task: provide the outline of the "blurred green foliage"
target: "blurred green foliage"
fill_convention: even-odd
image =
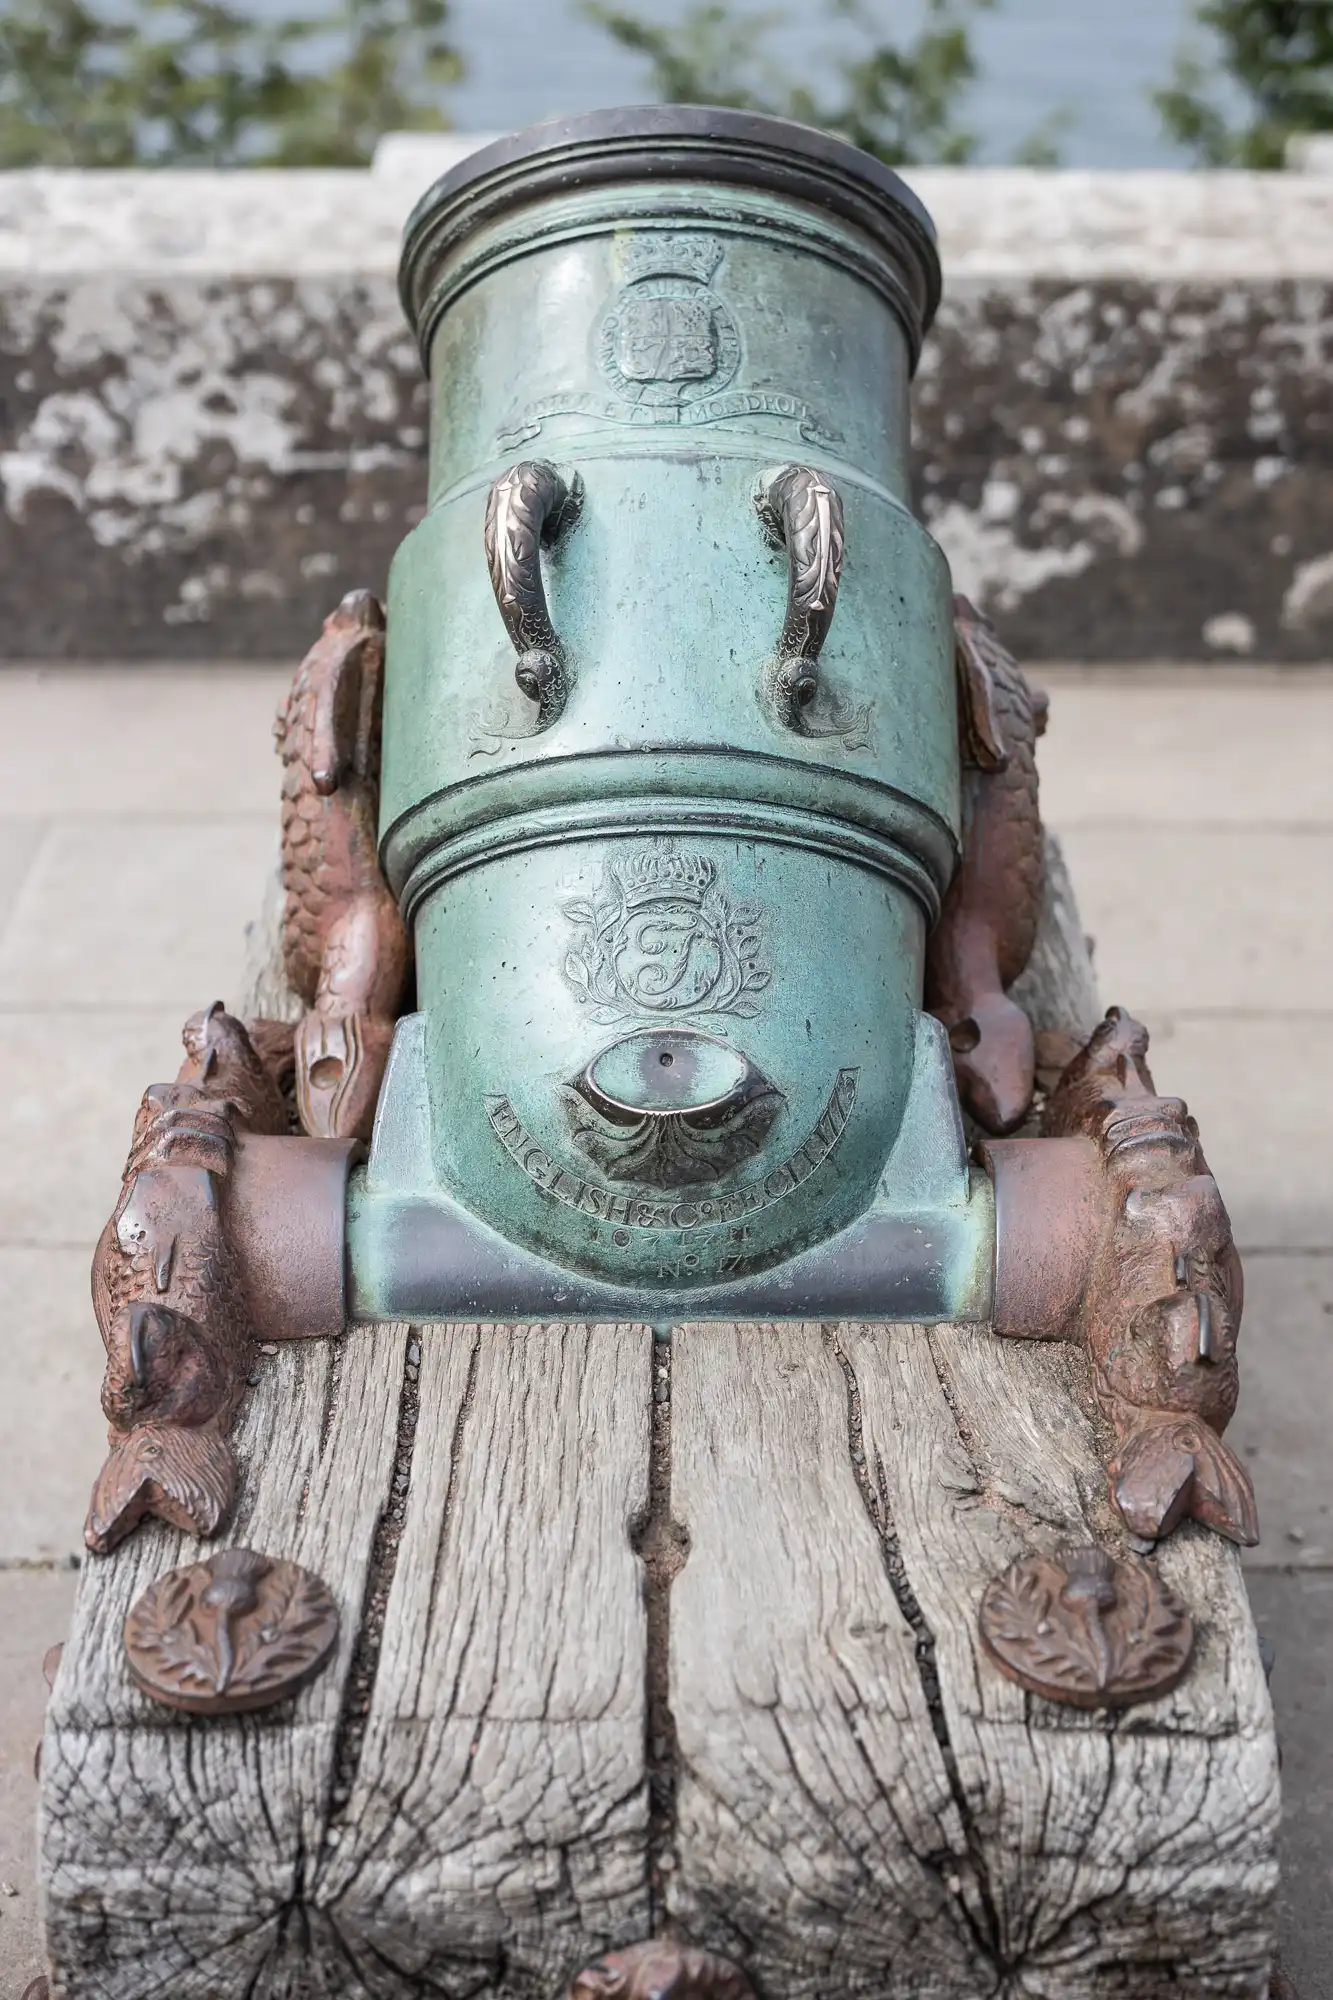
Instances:
[[[449,32],[449,0],[305,0],[311,11],[259,20],[249,0],[0,0],[0,168],[31,165],[240,164],[351,165],[364,164],[385,129],[445,129],[447,91],[463,71]],[[682,16],[664,25],[644,0],[576,0],[584,14],[645,62],[652,96],[779,113],[834,130],[889,163],[960,162],[974,157],[978,140],[960,114],[977,69],[970,32],[977,14],[998,0],[925,0],[921,25],[909,36],[886,36],[872,0],[819,0],[824,16],[842,32],[821,68],[828,83],[790,72],[772,52],[783,14],[729,0],[692,0]],[[1333,131],[1333,0],[1198,0],[1195,20],[1216,51],[1210,59],[1201,40],[1181,51],[1169,84],[1152,93],[1168,133],[1204,165],[1279,166],[1292,133]],[[1048,119],[1017,152],[1024,163],[1051,164],[1066,112]]]
[[[39,165],[360,165],[367,160],[384,129],[444,128],[441,94],[462,72],[447,35],[448,0],[334,0],[320,11],[266,23],[226,0],[134,0],[132,12],[105,0],[0,0],[0,169]]]
[[[866,0],[825,0],[826,14],[852,31],[855,46],[830,53],[835,89],[828,95],[789,73],[771,54],[771,36],[785,17],[777,11],[740,11],[724,0],[696,0],[677,23],[662,26],[614,0],[581,0],[581,11],[648,64],[650,93],[660,101],[704,103],[782,115],[834,131],[889,164],[961,163],[974,156],[978,138],[957,119],[961,99],[977,74],[969,31],[973,17],[996,0],[927,0],[921,29],[905,42],[887,39]],[[1054,154],[1050,128],[1024,148],[1024,158],[1046,160]]]
[[[1170,86],[1152,93],[1167,131],[1203,165],[1272,168],[1283,166],[1286,142],[1294,134],[1333,131],[1333,0],[1207,0],[1196,8],[1196,20],[1214,39],[1218,57],[1210,62],[1192,45],[1179,54]],[[1247,114],[1235,123],[1227,107],[1227,98],[1240,99]]]

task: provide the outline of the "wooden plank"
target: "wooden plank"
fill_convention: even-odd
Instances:
[[[300,1926],[313,1861],[319,1852],[343,1706],[379,1521],[390,1499],[409,1330],[387,1324],[342,1343],[304,1342],[263,1355],[237,1437],[243,1471],[237,1517],[219,1542],[207,1545],[153,1522],[138,1531],[110,1557],[85,1564],[70,1634],[50,1705],[43,1748],[42,1870],[48,1945],[59,1991],[106,2000],[204,2000],[250,1993],[289,1931]],[[292,1703],[252,1717],[201,1721],[174,1714],[135,1691],[124,1666],[120,1634],[128,1606],[162,1572],[230,1544],[296,1559],[324,1576],[339,1604],[343,1622],[337,1661]]]
[[[983,1995],[993,1984],[977,1939],[984,1914],[970,1879],[966,1842],[914,1655],[917,1638],[899,1602],[852,1466],[846,1383],[837,1355],[818,1327],[688,1326],[676,1334],[671,1372],[671,1512],[689,1536],[689,1555],[671,1594],[670,1699],[676,1745],[676,1822],[667,1903],[693,1940],[741,1960],[765,1992],[788,2000],[864,1992],[890,2000]]]
[[[931,1647],[969,1846],[985,1891],[991,1958],[1035,2000],[1102,2000],[1131,1991],[1138,2000],[1178,2000],[1183,1991],[1238,1997],[1266,1993],[1275,1886],[1278,1779],[1271,1711],[1236,1550],[1193,1524],[1174,1533],[1159,1554],[1163,1575],[1190,1609],[1198,1634],[1192,1667],[1176,1692],[1113,1717],[1027,1696],[982,1655],[975,1615],[985,1583],[1018,1555],[1092,1539],[1123,1553],[1125,1532],[1108,1504],[1080,1353],[1067,1347],[995,1340],[985,1328],[855,1327],[839,1333],[860,1403],[864,1445]]]
[[[646,1872],[645,1647],[643,1576],[631,1532],[647,1506],[651,1335],[644,1327],[568,1325],[425,1329],[415,1468],[374,1690],[349,1799],[335,1821],[317,1895],[374,1994],[485,1990],[503,1995],[553,1994],[597,1949],[646,1936],[650,1920]]]
[[[683,1329],[676,1339],[671,1405],[672,1510],[691,1547],[672,1592],[670,1704],[675,1723],[677,1808],[669,1906],[695,1940],[739,1958],[767,1992],[791,1996],[854,1992],[961,2000],[1002,1993],[1040,2000],[1179,2000],[1182,1993],[1254,1997],[1268,1991],[1278,1777],[1271,1714],[1235,1551],[1203,1530],[1180,1530],[1161,1551],[1163,1572],[1191,1609],[1200,1633],[1193,1668],[1176,1693],[1113,1718],[1031,1698],[982,1656],[975,1617],[985,1584],[1019,1554],[1093,1538],[1124,1549],[1084,1406],[1081,1357],[1066,1347],[995,1340],[986,1329],[876,1326]]]
[[[232,1539],[304,1560],[333,1583],[346,1617],[338,1663],[285,1712],[211,1723],[170,1716],[132,1690],[120,1661],[119,1624],[139,1589],[198,1545],[154,1526],[87,1571],[44,1745],[46,1910],[58,1992],[88,2000],[402,2000],[428,1993],[551,1996],[596,1951],[648,1935],[666,1917],[745,1964],[764,1993],[790,2000],[843,1991],[888,2000],[1098,2000],[1260,1995],[1267,1975],[1277,1794],[1271,1717],[1235,1553],[1201,1529],[1178,1530],[1159,1558],[1200,1628],[1194,1667],[1174,1694],[1113,1720],[1028,1698],[981,1656],[974,1622],[982,1588],[1017,1554],[1094,1534],[1117,1545],[1077,1352],[1058,1345],[996,1341],[983,1328],[695,1326],[656,1349],[643,1327],[380,1328],[267,1356],[239,1438],[248,1470]]]
[[[345,1615],[338,1662],[289,1708],[238,1720],[193,1722],[152,1705],[128,1684],[118,1642],[125,1610],[151,1578],[200,1552],[188,1538],[153,1527],[86,1572],[44,1745],[48,1942],[61,1992],[107,2000],[274,2000],[290,1995],[383,1996],[480,1987],[508,1995],[550,1991],[595,1948],[641,1937],[647,1929],[643,1577],[630,1534],[646,1503],[651,1376],[646,1328],[354,1328],[342,1344],[310,1343],[271,1356],[238,1436],[247,1477],[230,1540],[295,1557],[326,1577]]]

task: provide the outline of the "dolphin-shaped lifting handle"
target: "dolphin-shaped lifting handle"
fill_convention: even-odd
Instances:
[[[538,727],[545,727],[556,720],[566,704],[569,682],[564,647],[550,619],[541,573],[540,550],[543,542],[550,544],[572,523],[582,496],[577,476],[568,483],[545,461],[521,461],[494,481],[488,498],[484,534],[487,563],[497,605],[518,658],[514,674],[520,690],[539,705]]]
[[[817,663],[834,616],[844,554],[844,510],[841,496],[830,480],[810,467],[790,463],[762,476],[756,495],[757,510],[770,544],[787,550],[789,576],[788,601],[771,683],[785,720],[794,725],[816,695]]]

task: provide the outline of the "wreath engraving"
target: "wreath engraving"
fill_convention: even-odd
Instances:
[[[592,896],[568,900],[561,908],[575,930],[563,961],[563,975],[579,1001],[589,1006],[596,1022],[610,1023],[644,1014],[679,1017],[707,1012],[752,1017],[759,1011],[755,997],[769,985],[772,974],[762,959],[760,914],[752,904],[732,903],[720,888],[714,863],[706,856],[657,851],[610,863]]]

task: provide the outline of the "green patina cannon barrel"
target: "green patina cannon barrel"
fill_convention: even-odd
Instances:
[[[414,928],[430,1159],[436,1184],[507,1241],[620,1286],[672,1289],[769,1268],[848,1226],[876,1197],[903,1120],[918,1051],[924,939],[956,862],[959,782],[948,568],[908,505],[908,385],[940,288],[930,219],[900,179],[858,150],[800,125],[719,110],[656,108],[596,114],[535,129],[481,151],[428,192],[407,226],[401,291],[431,379],[430,507],[398,553],[391,578],[382,796],[382,861]]]

